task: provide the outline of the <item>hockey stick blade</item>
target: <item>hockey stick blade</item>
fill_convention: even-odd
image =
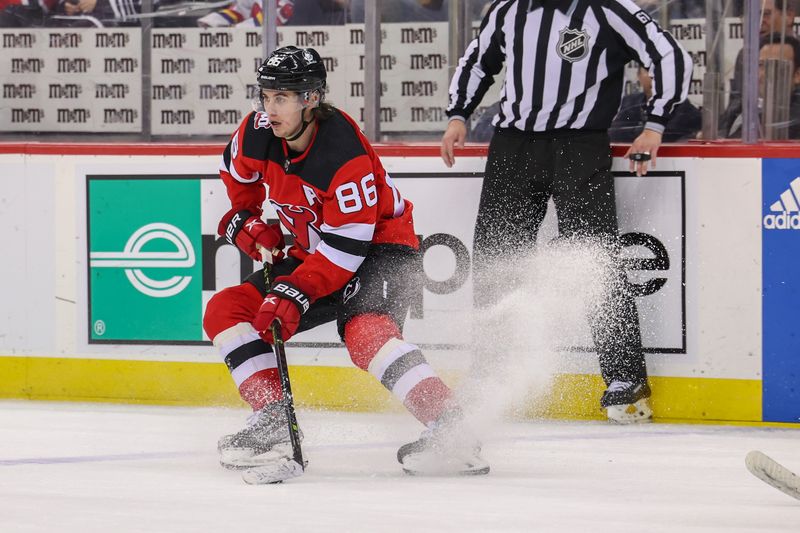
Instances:
[[[304,467],[292,459],[283,458],[272,464],[249,469],[242,474],[242,479],[248,484],[253,485],[276,484],[292,478],[300,477],[304,472]]]
[[[745,462],[747,468],[752,474],[773,487],[796,499],[800,500],[800,478],[795,474],[760,451],[749,451],[746,457]]]

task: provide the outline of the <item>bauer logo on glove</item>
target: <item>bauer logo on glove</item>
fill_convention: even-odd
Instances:
[[[225,232],[225,238],[229,244],[236,245],[235,240],[235,235],[241,227],[242,218],[239,213],[235,213],[232,217],[230,221],[227,225]]]
[[[274,320],[280,322],[284,340],[288,340],[298,329],[301,317],[309,308],[311,303],[308,296],[284,278],[277,278],[271,289],[266,295],[253,321],[253,327],[260,332],[262,337],[271,344],[275,343],[270,330]]]
[[[305,313],[308,309],[310,305],[308,298],[303,293],[293,286],[285,283],[276,283],[273,287],[271,293],[276,293],[285,298],[293,300],[300,308],[302,313]]]
[[[258,261],[262,260],[260,247],[272,252],[273,256],[279,259],[283,256],[282,250],[285,245],[284,239],[279,224],[267,224],[258,216],[254,215],[248,210],[235,211],[231,210],[222,218],[217,232],[224,236],[229,243],[234,245],[254,260]]]

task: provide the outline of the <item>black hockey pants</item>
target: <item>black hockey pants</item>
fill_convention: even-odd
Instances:
[[[560,237],[596,239],[607,247],[615,259],[619,257],[619,241],[609,139],[605,132],[560,131],[534,133],[498,128],[490,144],[474,239],[474,295],[476,307],[480,308],[491,304],[503,291],[497,283],[508,283],[492,273],[492,263],[510,254],[523,253],[532,249],[547,209],[548,199],[552,197],[555,204]],[[647,377],[636,304],[628,289],[623,269],[614,260],[611,275],[617,282],[610,283],[605,300],[588,320],[599,357],[601,374],[605,382],[624,381],[645,382]]]

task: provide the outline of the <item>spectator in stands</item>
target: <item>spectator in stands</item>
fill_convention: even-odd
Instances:
[[[342,25],[350,21],[349,16],[349,8],[350,0],[295,0],[294,13],[287,24],[295,26],[316,25]]]
[[[135,26],[139,25],[139,16],[141,12],[141,0],[38,0],[38,4],[24,4],[32,0],[20,0],[21,4],[9,6],[0,13],[0,27],[102,27]],[[158,0],[154,0],[154,8],[158,6]]]
[[[446,2],[442,0],[393,0],[389,2],[382,2],[380,7],[381,11],[381,22],[439,22],[448,20]],[[350,0],[350,16],[353,23],[364,23],[365,0]]]
[[[63,3],[64,13],[69,16],[78,16],[93,13],[97,7],[97,0],[76,0],[74,1],[68,1]]]
[[[638,78],[642,91],[625,96],[622,100],[619,111],[613,120],[609,130],[609,135],[612,142],[633,142],[641,133],[647,120],[646,111],[646,104],[652,96],[652,79],[646,68],[638,67]],[[672,115],[666,125],[663,135],[663,142],[678,142],[695,137],[702,127],[702,116],[700,111],[686,99],[675,107]]]
[[[0,28],[40,27],[46,25],[47,17],[55,11],[60,0],[0,0]]]
[[[54,21],[53,25],[68,27],[101,27],[138,26],[141,12],[141,0],[61,0],[59,12],[53,17]],[[159,5],[158,0],[154,0],[153,8],[157,9]]]
[[[778,33],[772,33],[762,39],[759,54],[759,94],[763,98],[765,87],[765,75],[764,62],[769,59],[780,59],[789,61],[793,69],[793,73],[786,91],[790,91],[789,130],[788,135],[789,139],[800,139],[800,40],[795,37]],[[730,138],[741,138],[742,118],[742,100],[733,100],[720,119],[720,136]]]
[[[262,0],[237,0],[228,6],[220,10],[205,15],[197,20],[197,25],[204,28],[213,27],[242,26],[247,27],[259,27],[263,24]],[[276,23],[280,26],[286,24],[294,9],[294,0],[278,0],[277,4]]]
[[[701,18],[705,16],[705,0],[684,0],[676,1],[672,0],[668,2],[668,11],[669,19]],[[636,4],[649,13],[655,20],[660,20],[661,13],[662,9],[665,4],[662,0],[636,0]]]
[[[761,40],[772,33],[783,33],[788,36],[797,37],[794,28],[794,22],[797,12],[797,0],[762,0],[762,15],[759,33]],[[740,106],[743,70],[743,51],[740,50],[735,61],[733,78],[730,83],[730,103]]]
[[[285,25],[341,25],[348,22],[348,12],[349,0],[278,0],[277,5],[276,23],[280,26]],[[225,8],[197,19],[198,26],[207,27],[242,26],[257,27],[263,24],[263,14],[261,10],[261,0],[237,0]]]
[[[474,124],[469,134],[469,140],[475,142],[489,142],[496,131],[492,123],[494,118],[500,110],[500,105],[499,101],[484,109]]]
[[[762,16],[760,28],[760,34],[762,37],[774,33],[784,33],[788,35],[796,35],[794,29],[794,22],[797,12],[797,0],[763,0],[762,7]]]
[[[448,0],[393,0],[381,2],[381,22],[445,22],[449,21]],[[365,0],[350,0],[350,14],[351,22],[364,23],[364,12]],[[480,21],[482,17],[481,13],[491,3],[486,0],[472,0],[469,4],[473,20]]]

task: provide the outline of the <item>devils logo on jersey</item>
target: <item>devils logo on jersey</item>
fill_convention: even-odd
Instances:
[[[317,217],[316,213],[307,207],[284,204],[280,204],[271,202],[283,226],[290,231],[295,238],[295,243],[307,252],[312,253],[321,239],[320,234],[320,230],[317,226]]]
[[[343,299],[343,303],[347,303],[350,299],[358,293],[361,287],[360,280],[358,276],[354,276],[345,287],[342,294]]]

